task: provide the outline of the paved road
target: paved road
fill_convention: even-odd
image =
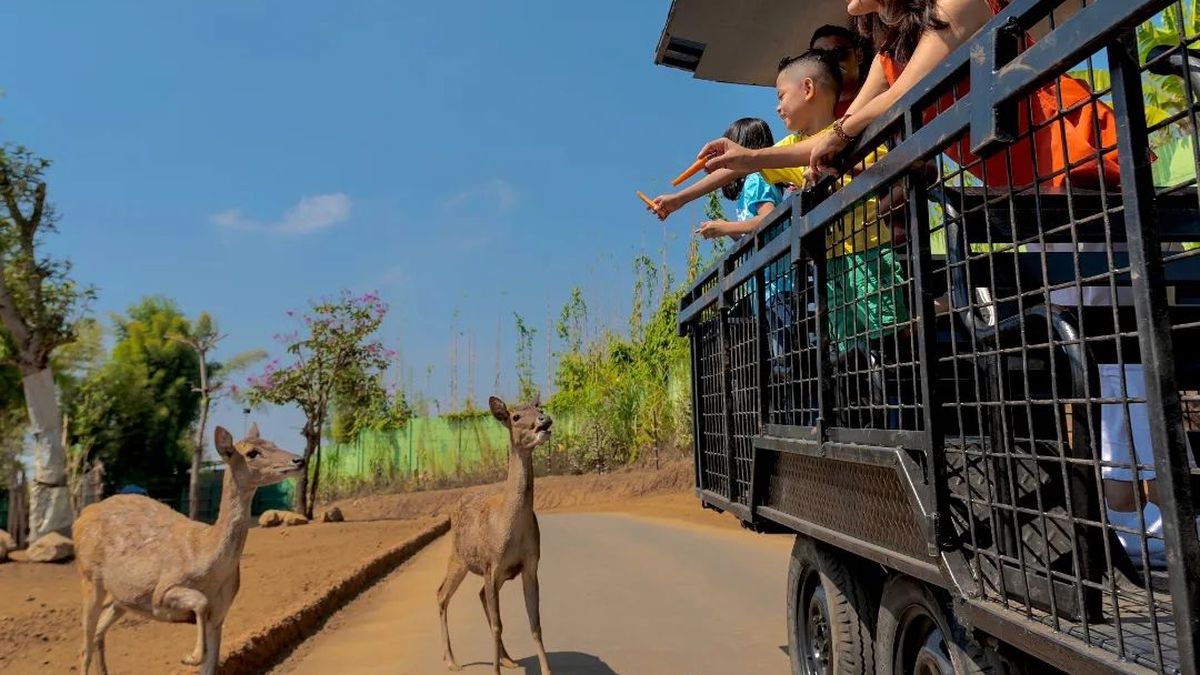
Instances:
[[[789,539],[611,514],[542,515],[543,549],[541,580],[543,630],[550,663],[556,675],[778,675],[788,673],[784,592],[790,543]],[[443,575],[450,543],[445,536],[336,615],[274,672],[291,675],[346,673],[402,675],[437,675],[447,672],[442,663],[435,593]],[[470,575],[451,602],[449,623],[455,652],[467,675],[491,673],[491,638],[478,597],[479,579]],[[505,585],[500,600],[507,648],[525,670],[507,671],[519,675],[538,674],[519,578]]]

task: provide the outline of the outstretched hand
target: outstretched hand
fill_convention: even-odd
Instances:
[[[656,197],[652,200],[653,208],[648,207],[661,221],[665,221],[671,214],[678,210],[684,205],[684,201],[676,194],[667,194]]]
[[[713,239],[731,234],[731,222],[723,220],[713,220],[704,222],[694,233],[705,239]]]
[[[838,155],[844,150],[847,145],[838,135],[830,131],[826,131],[818,136],[812,149],[810,162],[811,166],[819,176],[826,174],[832,175],[837,173],[835,162]]]
[[[751,169],[747,164],[751,156],[751,151],[727,138],[718,138],[706,144],[698,154],[697,159],[707,159],[705,169],[710,172],[722,168],[737,171],[746,171]]]

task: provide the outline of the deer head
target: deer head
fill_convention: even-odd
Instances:
[[[505,402],[498,397],[492,396],[489,400],[489,406],[494,417],[510,430],[511,443],[515,450],[530,450],[548,441],[551,436],[552,419],[540,408],[540,396],[535,396],[534,401],[529,404],[509,409]]]
[[[280,448],[273,443],[260,437],[258,427],[254,424],[244,439],[235,443],[229,431],[219,425],[215,430],[215,445],[219,454],[228,467],[237,485],[243,488],[255,488],[280,482],[295,475],[304,469],[304,459]]]

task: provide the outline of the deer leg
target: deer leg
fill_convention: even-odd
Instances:
[[[500,675],[500,668],[501,656],[504,650],[502,640],[502,624],[498,600],[500,582],[497,575],[493,572],[485,576],[485,587],[486,608],[494,642],[494,655],[493,669],[494,675]]]
[[[162,598],[162,604],[165,608],[190,612],[194,614],[195,618],[197,639],[195,647],[192,653],[181,660],[183,664],[193,666],[199,665],[205,660],[206,650],[206,629],[209,623],[207,598],[201,593],[193,589],[176,587],[166,591]]]
[[[112,600],[105,607],[99,619],[95,635],[95,644],[96,654],[100,675],[107,675],[105,644],[105,636],[108,629],[124,614],[125,610],[116,605]]]
[[[216,675],[217,669],[219,662],[221,637],[223,622],[208,621],[205,630],[205,638],[207,649],[199,670],[200,675]]]
[[[520,667],[511,658],[507,652],[501,639],[500,650],[500,665],[505,668],[515,669]],[[485,613],[488,618],[489,628],[491,627],[491,618],[488,610],[486,596],[485,587],[480,588],[479,597]]]
[[[456,552],[452,552],[448,564],[446,575],[437,592],[441,630],[444,646],[444,655],[443,659],[448,669],[452,671],[460,671],[461,667],[456,661],[451,648],[447,619],[447,611],[450,600],[462,582],[468,571],[466,566],[458,556]]]
[[[537,575],[538,561],[534,560],[525,565],[522,572],[522,577],[526,606],[532,637],[535,643],[542,675],[552,675],[543,643],[540,619],[540,594],[539,583]]]
[[[105,592],[101,584],[94,583],[85,576],[82,580],[83,610],[82,616],[83,624],[83,640],[80,671],[81,675],[88,675],[96,637],[96,629],[102,608],[102,602]]]

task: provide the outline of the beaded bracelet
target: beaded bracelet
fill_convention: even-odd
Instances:
[[[843,129],[843,122],[846,118],[844,117],[834,122],[830,129],[846,144],[850,144],[854,142],[856,137],[851,136]]]

